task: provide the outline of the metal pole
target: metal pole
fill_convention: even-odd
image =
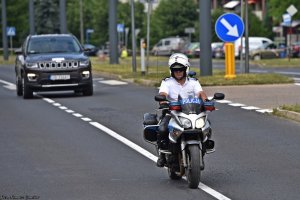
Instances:
[[[147,50],[146,48],[147,54],[147,60],[146,64],[147,63],[146,65],[147,71],[148,73],[149,67],[149,55],[150,49],[149,51],[150,45],[150,17],[152,9],[152,0],[148,0],[148,5],[147,20],[147,42],[146,46]]]
[[[80,0],[79,4],[80,8],[79,6],[80,14],[80,41],[82,45],[84,42],[84,29],[83,14],[83,7],[82,0]]]
[[[249,30],[248,15],[248,0],[246,0],[245,3],[245,73],[249,73],[249,33],[248,28]]]
[[[200,68],[201,73],[199,74],[202,76],[211,76],[212,74],[212,64],[211,41],[211,37],[212,33],[211,29],[206,27],[211,27],[211,1],[205,0],[200,0],[199,3],[199,7],[200,13],[199,18],[200,16],[199,22],[200,20],[200,30],[202,30],[200,36],[200,47],[201,51]]]
[[[244,47],[243,46],[243,35],[245,34],[242,34],[241,36],[241,40],[240,47],[241,45],[240,60],[240,73],[245,73],[245,66],[243,60],[242,52]],[[240,3],[240,7],[241,11],[240,15],[242,20],[244,20],[244,11],[243,13],[244,5],[243,0],[241,0]]]
[[[35,34],[35,28],[34,13],[34,0],[29,0],[29,19],[30,33],[31,35]]]
[[[136,39],[135,26],[134,9],[134,0],[131,0],[131,25],[132,41],[132,71],[135,72],[136,72]]]
[[[117,24],[117,0],[108,0],[109,2],[109,50],[110,60],[110,64],[119,64],[118,55],[118,43]]]
[[[8,52],[8,45],[6,29],[7,24],[6,13],[6,0],[2,0],[2,5],[1,3],[2,9],[2,34],[3,52],[3,56],[4,60],[8,60],[9,57]]]
[[[60,32],[63,33],[67,33],[66,18],[66,2],[65,0],[61,0],[59,1],[60,13]]]

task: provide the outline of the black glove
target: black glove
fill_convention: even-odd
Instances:
[[[159,107],[159,109],[162,109],[170,107],[169,106],[169,104],[167,103],[161,103]]]

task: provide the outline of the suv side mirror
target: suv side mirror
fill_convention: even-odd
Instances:
[[[18,55],[22,54],[22,48],[16,48],[18,49],[14,49],[16,50],[14,51],[16,55]]]

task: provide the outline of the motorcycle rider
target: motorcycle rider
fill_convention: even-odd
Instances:
[[[181,53],[173,53],[169,59],[168,64],[170,71],[171,76],[166,78],[162,80],[159,91],[159,95],[165,95],[169,100],[173,101],[177,101],[178,95],[180,92],[195,94],[204,101],[208,101],[207,96],[203,90],[198,80],[194,78],[187,77],[189,70],[190,64],[187,56]],[[158,130],[157,141],[158,147],[160,150],[159,157],[157,161],[157,167],[163,167],[166,162],[165,154],[160,152],[168,149],[168,145],[169,141],[168,136],[168,124],[171,118],[171,116],[167,114],[163,114],[161,122]],[[166,102],[160,102],[160,108],[167,106]]]

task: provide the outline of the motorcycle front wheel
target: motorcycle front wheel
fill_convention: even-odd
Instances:
[[[189,188],[195,189],[198,188],[199,182],[200,182],[201,172],[200,166],[202,155],[202,151],[200,150],[198,145],[189,145],[188,148],[187,155],[187,159],[188,167],[186,171],[187,175],[186,173]]]

